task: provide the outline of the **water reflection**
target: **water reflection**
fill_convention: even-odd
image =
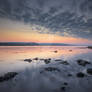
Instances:
[[[73,56],[79,54],[85,53],[92,52],[92,50],[86,49],[87,48],[83,49],[80,49],[80,47],[71,47],[67,46],[69,47],[65,46],[67,47],[53,46],[52,47],[46,46],[33,46],[29,47],[0,47],[0,58],[1,62],[3,59],[4,61],[7,60],[7,61],[13,59],[13,60],[20,59],[30,58],[28,57],[33,58],[37,57],[40,58],[54,58],[62,56],[62,55],[68,57],[69,56]],[[55,50],[57,50],[57,53],[54,53]]]
[[[20,47],[15,46],[14,48],[14,46],[6,47],[2,46],[4,47],[0,47],[0,73],[7,71],[5,70],[9,71],[12,70],[12,71],[25,68],[26,67],[30,65],[24,62],[20,62],[21,60],[29,58],[36,58],[34,57],[43,58],[59,58],[63,59],[67,60],[65,59],[70,59],[75,56],[87,53],[91,53],[92,51],[92,50],[91,50],[84,48],[83,49],[79,47],[73,47],[73,46],[71,47],[67,46],[69,47],[65,46],[66,47],[62,46],[51,46],[53,47],[49,46],[32,46],[30,47],[26,46],[28,47],[23,46],[25,47],[21,46],[22,47],[18,46]],[[53,52],[56,51],[57,51],[57,53]],[[39,66],[41,63],[40,61],[40,63]]]
[[[73,47],[55,46],[37,46],[25,47],[21,46],[17,47],[12,46],[10,47],[0,47],[0,75],[2,75],[8,72],[19,72],[18,76],[15,77],[15,79],[5,83],[2,83],[2,85],[0,85],[0,90],[2,90],[2,92],[7,92],[8,89],[9,91],[10,92],[26,92],[24,91],[31,92],[61,92],[60,88],[62,83],[66,81],[70,84],[66,90],[69,90],[65,92],[86,92],[90,90],[88,89],[91,89],[92,80],[90,79],[85,78],[81,80],[80,80],[75,77],[77,72],[81,71],[85,72],[85,69],[92,66],[92,64],[86,67],[77,66],[79,65],[74,61],[80,58],[83,59],[89,59],[90,62],[92,59],[92,50],[88,49],[84,47]],[[66,65],[60,64],[59,62],[55,62],[56,59],[60,59],[67,60],[67,62],[70,64]],[[46,65],[45,63],[40,60],[40,59],[45,59],[47,58],[51,58],[51,63]],[[30,58],[34,61],[30,63],[24,61],[24,59],[28,59]],[[49,69],[53,72],[44,71],[45,67],[49,67]],[[36,57],[40,58],[39,59],[39,60],[34,60],[32,59]],[[67,74],[71,74],[73,75],[72,77],[68,77]],[[52,71],[52,69],[54,70],[56,71]],[[60,70],[59,72],[56,70]],[[55,68],[50,68],[53,67]],[[90,81],[90,86],[89,84]],[[71,88],[72,86],[72,90]]]

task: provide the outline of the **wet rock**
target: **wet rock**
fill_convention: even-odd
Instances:
[[[41,60],[40,58],[41,61],[46,60],[42,58]]]
[[[72,50],[68,50],[71,52],[72,52]]]
[[[71,75],[73,74],[68,74],[69,77],[73,76]]]
[[[68,83],[66,82],[64,82],[64,85],[68,85]]]
[[[33,61],[30,59],[26,59],[23,61],[26,61],[30,63],[31,62]]]
[[[66,90],[66,86],[65,88],[64,86],[60,88],[61,91],[65,91]]]
[[[47,64],[50,63],[51,59],[49,58],[50,59],[46,59],[43,61]]]
[[[63,61],[61,59],[57,59],[54,61]]]
[[[0,76],[0,82],[8,81],[9,80],[15,77],[18,73],[14,72],[10,72],[6,73],[4,76]]]
[[[81,78],[85,77],[85,74],[81,72],[80,72],[75,75],[79,78]]]
[[[41,74],[45,71],[40,71],[40,75]]]
[[[32,60],[38,60],[38,57],[37,57]]]
[[[53,72],[51,71],[56,71],[60,72],[61,71],[57,68],[53,67],[48,67],[44,69],[46,70],[44,71],[48,71]]]
[[[61,64],[68,65],[70,64],[66,61],[62,61],[62,62],[59,63]]]
[[[55,53],[59,52],[57,51],[57,50],[53,52]]]
[[[85,60],[80,59],[76,61],[78,62],[77,63],[82,66],[86,66],[87,64],[91,64],[91,63]]]
[[[91,49],[92,49],[92,46],[89,46],[86,48]]]
[[[92,75],[92,68],[88,68],[87,71],[88,74]]]

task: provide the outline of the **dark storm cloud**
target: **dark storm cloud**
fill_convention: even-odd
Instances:
[[[74,36],[84,38],[92,39],[92,0],[0,0],[0,17],[3,18],[8,18],[14,20],[22,21],[26,23],[34,24],[38,25],[51,29],[48,33],[58,33],[59,31],[59,35],[63,35],[64,37],[65,33],[66,33],[72,36]],[[44,33],[44,30],[42,30],[41,33]]]

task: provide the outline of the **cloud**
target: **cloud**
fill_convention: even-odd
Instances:
[[[55,34],[59,33],[59,35],[66,36],[73,36],[83,38],[92,39],[92,0],[79,0],[81,1],[73,0],[0,0],[0,17],[3,18],[7,18],[13,20],[21,21],[27,24],[27,23],[31,25],[35,25],[37,26],[35,28],[39,29],[38,32],[43,33],[48,33]],[[45,28],[49,29],[49,31],[45,31],[41,29],[43,28]]]

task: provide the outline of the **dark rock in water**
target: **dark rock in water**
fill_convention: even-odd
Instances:
[[[43,61],[44,60],[46,59],[41,58],[43,59],[39,59]]]
[[[68,85],[68,83],[66,82],[64,82],[64,85]]]
[[[44,71],[48,71],[53,72],[51,71],[56,71],[60,72],[61,71],[57,68],[53,67],[48,67],[44,69],[46,70]]]
[[[61,64],[68,65],[70,64],[66,61],[62,61],[62,62],[59,63]]]
[[[43,61],[47,64],[50,63],[51,59],[49,58],[50,59],[46,59]]]
[[[38,60],[37,56],[36,58],[32,59],[34,60]]]
[[[81,72],[80,72],[75,75],[79,78],[81,78],[85,77],[85,74]]]
[[[62,87],[60,88],[61,92],[66,90],[66,86],[69,84],[66,82],[64,82]]]
[[[55,53],[59,52],[57,51],[57,50],[53,52]]]
[[[89,46],[86,48],[91,49],[92,49],[92,46]]]
[[[65,91],[66,89],[66,87],[61,87],[60,89],[61,91]]]
[[[77,63],[82,66],[86,66],[87,64],[91,64],[91,63],[85,60],[80,59],[76,61],[78,62]]]
[[[51,58],[47,59],[50,60],[51,60]]]
[[[54,61],[63,61],[61,59],[57,59]]]
[[[68,50],[71,52],[72,52],[72,50]]]
[[[30,59],[26,59],[23,61],[26,61],[30,63],[31,62],[33,61]]]
[[[68,74],[69,77],[73,76],[71,75],[73,74]]]
[[[14,72],[10,72],[6,73],[4,76],[0,76],[0,82],[8,81],[9,80],[15,77],[18,73]]]
[[[92,75],[92,68],[88,68],[87,71],[88,74]]]

